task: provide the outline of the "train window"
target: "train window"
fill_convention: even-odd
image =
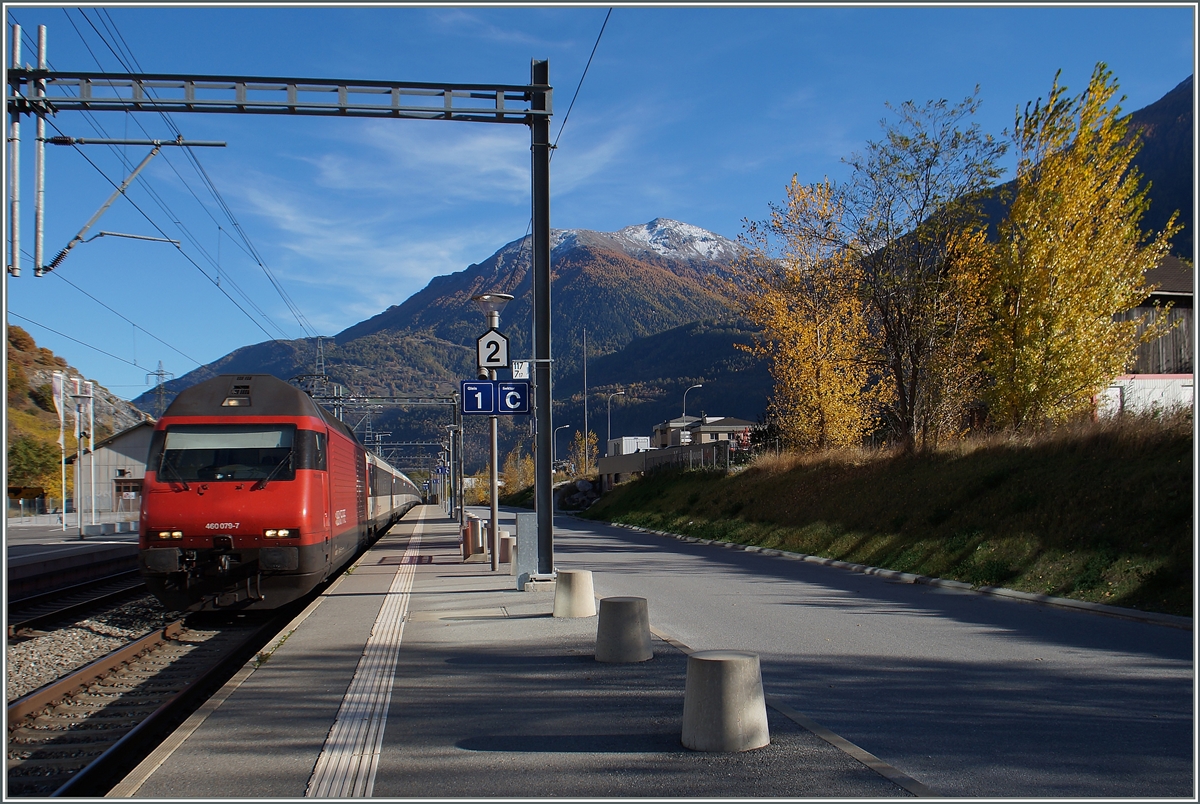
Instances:
[[[302,430],[297,430],[296,435],[296,458],[297,468],[323,471],[327,470],[326,443],[326,434],[321,432]]]
[[[152,469],[157,469],[160,463],[165,437],[165,430],[155,430],[152,435],[146,466]]]
[[[153,467],[161,481],[199,481],[277,480],[284,481],[294,479],[294,443],[296,430],[294,425],[175,425],[167,427],[160,459]]]

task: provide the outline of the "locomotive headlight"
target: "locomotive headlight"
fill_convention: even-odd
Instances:
[[[157,535],[159,539],[182,539],[183,535],[182,531],[174,530],[176,531],[159,531]]]
[[[281,529],[268,529],[264,530],[264,536],[267,538],[279,538],[298,537],[299,533],[297,529],[279,528]]]

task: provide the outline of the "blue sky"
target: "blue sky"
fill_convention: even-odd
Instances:
[[[1019,106],[1047,94],[1056,70],[1073,93],[1082,89],[1098,60],[1111,66],[1131,112],[1158,99],[1195,71],[1195,23],[1192,5],[1060,6],[615,7],[566,127],[559,130],[609,6],[443,7],[109,7],[105,9],[8,4],[5,19],[24,28],[23,62],[33,62],[36,25],[47,24],[49,63],[56,70],[124,72],[110,48],[132,51],[141,72],[528,84],[530,59],[549,59],[555,99],[551,226],[610,231],[663,216],[736,238],[746,218],[763,219],[794,173],[804,182],[845,177],[843,159],[878,137],[888,102],[962,99],[981,86],[981,126],[1000,137]],[[92,229],[180,239],[183,253],[168,244],[104,237],[77,247],[55,273],[35,279],[28,255],[21,277],[6,279],[8,319],[121,397],[137,397],[159,360],[176,377],[244,345],[305,332],[250,252],[255,250],[299,309],[308,330],[328,336],[406,299],[435,276],[463,269],[525,233],[529,219],[529,141],[526,127],[426,121],[325,120],[316,118],[177,114],[172,119],[189,139],[227,141],[227,148],[195,150],[222,201],[215,200],[179,149],[165,150]],[[46,259],[63,247],[111,193],[126,173],[149,149],[83,146],[88,162],[74,148],[47,148]],[[169,128],[157,114],[59,114],[52,122],[75,137],[165,138]],[[22,247],[32,253],[32,120],[22,122]]]

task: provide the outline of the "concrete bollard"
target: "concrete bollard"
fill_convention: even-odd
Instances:
[[[499,530],[499,543],[498,548],[499,554],[498,563],[512,563],[513,551],[513,544],[514,540],[509,531],[505,530]]]
[[[600,601],[595,653],[595,660],[602,662],[623,663],[642,662],[653,658],[647,600],[640,597],[607,597]]]
[[[484,522],[480,519],[471,519],[472,552],[478,554],[486,553],[484,538]]]
[[[692,653],[688,658],[682,733],[682,744],[691,750],[711,752],[740,752],[766,747],[770,742],[764,694],[762,687],[759,657],[754,653],[725,650],[711,650]]]
[[[557,571],[553,613],[554,618],[569,618],[588,617],[596,615],[596,609],[591,570],[561,570]]]
[[[464,562],[472,555],[472,544],[470,524],[469,518],[461,525],[460,534],[460,544]]]

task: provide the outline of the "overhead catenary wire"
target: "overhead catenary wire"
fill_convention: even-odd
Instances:
[[[302,334],[315,337],[317,333],[266,263],[205,169],[191,149],[184,149],[185,155],[191,162],[216,202],[240,236],[248,249],[247,254],[252,257],[263,272],[300,326]],[[112,32],[120,41],[137,71],[142,72],[142,68],[131,48],[120,33],[116,23],[105,8],[96,11],[98,18],[102,10],[111,24]],[[159,114],[168,126],[177,136],[181,136],[182,132],[169,114],[160,111]],[[127,72],[132,72],[131,68],[102,36],[89,19],[89,23],[117,58]],[[101,22],[107,30],[109,26],[101,18]],[[80,8],[80,12],[87,20],[87,15]]]
[[[191,163],[217,204],[244,242],[245,246],[234,241],[262,270],[299,325],[303,336],[315,337],[317,333],[267,265],[197,157],[190,149],[184,149],[185,156]],[[142,71],[141,66],[117,28],[114,20],[106,13],[114,31],[129,54],[130,62],[126,61],[82,9],[76,9],[127,72]],[[195,193],[189,184],[169,161],[172,169],[211,219],[216,223],[216,219]],[[172,133],[177,136],[182,136],[182,131],[169,114],[159,111],[159,115]],[[212,258],[180,221],[172,219],[212,263]],[[146,134],[146,129],[135,118],[135,124]],[[93,53],[93,58],[103,73],[103,67]],[[249,304],[259,309],[250,299],[243,294]],[[107,30],[110,26],[101,19],[101,23]]]
[[[66,278],[61,271],[55,271],[50,274],[65,282],[85,296],[106,309],[129,324],[173,351],[199,366],[205,365],[156,335],[80,287]],[[28,258],[32,259],[32,254],[23,248],[22,253]],[[136,353],[133,361],[136,366]]]
[[[211,178],[191,149],[183,148],[184,152],[221,210],[238,233],[245,245],[232,238],[233,243],[257,264],[299,325],[302,336],[315,337],[317,332],[263,259]],[[128,61],[114,46],[83,9],[76,9],[126,72],[141,71],[141,66],[109,14],[107,24],[101,17],[100,22],[106,31],[114,32],[129,57]],[[210,265],[216,265],[211,254],[171,209],[145,178],[139,184],[180,230],[183,235]],[[164,155],[164,160],[210,219],[220,224],[171,160]],[[286,339],[291,337],[233,281],[234,288],[243,299]],[[63,8],[64,14],[96,64],[101,73],[105,72],[104,66],[67,10]],[[174,136],[182,136],[181,130],[165,112],[158,113]],[[111,149],[128,168],[128,159],[115,148]],[[149,133],[135,116],[134,123],[149,137]],[[90,125],[102,132],[103,128],[90,118]]]
[[[61,271],[56,271],[51,274],[63,281],[134,327],[178,354],[199,366],[204,366],[202,362],[181,351],[181,350],[150,332],[143,327],[95,297],[63,276]]]
[[[159,207],[179,226],[181,230],[189,240],[204,256],[212,264],[213,260],[203,247],[190,232],[176,218],[174,213],[153,188],[147,183],[142,186]],[[180,354],[199,365],[204,365],[154,335],[144,328],[117,312],[115,310],[68,281],[74,287],[105,308],[121,317],[129,323]],[[288,334],[271,319],[241,288],[236,282],[228,280],[238,294],[263,318],[280,333],[284,339],[289,339]],[[218,284],[218,288],[245,314],[272,340],[279,340],[264,328],[226,292]],[[77,151],[111,184],[116,187],[117,183],[112,179],[97,165],[80,150],[78,146],[75,146]],[[85,118],[95,131],[103,136],[107,137],[108,133],[89,113],[85,113]],[[126,194],[126,198],[165,238],[165,232]],[[181,254],[208,278],[212,281],[211,277],[185,252],[177,245]],[[125,156],[115,146],[109,146],[112,151],[117,154],[118,158],[128,167],[129,163]],[[49,125],[60,134],[65,134],[53,121],[47,120]],[[24,37],[31,47],[36,47],[27,33]],[[84,45],[95,59],[95,55],[84,39]],[[149,136],[144,127],[139,124],[139,128]],[[183,181],[183,177],[179,176],[181,180],[186,185],[186,181]],[[71,21],[69,15],[67,20]],[[179,175],[177,170],[175,175]]]
[[[6,312],[8,316],[17,318],[32,324],[69,340],[112,358],[140,369],[145,368],[135,363],[68,335],[27,317],[10,310]]]
[[[249,306],[253,308],[265,321],[278,331],[280,338],[269,332],[224,289],[214,282],[218,289],[240,310],[273,341],[290,339],[289,335],[233,280],[227,278],[227,281]],[[180,229],[183,234],[211,265],[215,265],[211,256],[203,246],[182,223],[157,192],[144,180],[138,183]],[[166,238],[166,234],[162,229],[129,195],[125,194],[126,200],[157,230]],[[115,188],[118,184],[112,179],[75,144],[75,150]],[[103,73],[103,66],[99,61],[78,28],[67,13],[68,20],[79,36],[85,47]],[[177,247],[181,254],[209,280],[214,281],[199,264],[179,246]],[[110,145],[110,149],[115,153],[120,161],[128,167],[129,163],[125,156],[116,148]],[[100,133],[108,136],[103,127],[96,121],[89,119],[89,123]],[[52,120],[47,120],[48,124],[60,134],[65,134]],[[137,124],[141,130],[149,135],[139,122]],[[174,132],[179,135],[178,129]]]
[[[568,121],[573,108],[598,47],[613,10],[611,6],[607,13],[579,81],[572,99],[569,105],[551,149],[550,159],[552,160],[556,148]]]
[[[212,277],[189,255],[179,246],[175,246],[180,254],[190,263],[258,327],[273,341],[278,339],[269,332],[222,287],[216,284]],[[167,234],[140,206],[126,195],[126,199],[150,224],[157,231],[166,239]],[[95,164],[79,146],[75,144],[76,151],[98,172],[115,187],[119,186],[96,164]],[[279,329],[278,325],[267,317],[268,322]],[[52,122],[46,121],[53,127],[61,132]],[[286,340],[286,333],[283,333]]]
[[[575,91],[554,141],[550,148],[549,160],[552,161],[556,152],[558,144],[579,94],[614,8],[610,7],[607,12]],[[522,244],[518,251],[517,258],[514,262],[514,271],[517,266],[522,264],[524,248],[524,243],[529,237],[532,227],[532,216],[527,226],[527,230],[522,240]],[[532,262],[532,247],[529,258]]]

